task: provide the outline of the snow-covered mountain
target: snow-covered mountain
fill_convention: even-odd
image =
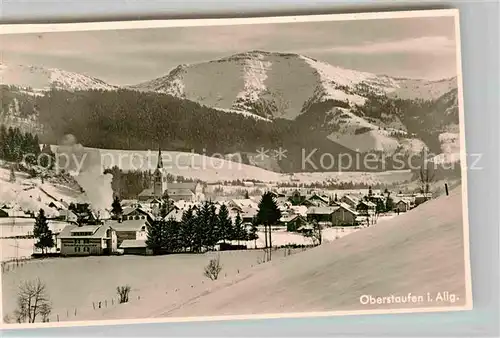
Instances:
[[[446,94],[452,97],[449,93],[457,88],[456,77],[435,81],[399,78],[342,68],[298,54],[257,51],[251,51],[233,55],[212,61],[188,65],[180,65],[164,76],[133,86],[137,90],[164,93],[194,101],[207,106],[233,112],[249,112],[267,119],[303,120],[305,127],[313,120],[320,121],[320,125],[314,126],[329,134],[329,139],[347,148],[360,152],[376,151],[391,155],[397,152],[408,154],[419,152],[426,145],[424,141],[408,132],[408,125],[396,113],[383,110],[379,117],[365,116],[358,108],[372,104],[367,102],[371,98],[380,96],[388,100],[437,100]]]
[[[435,99],[456,87],[456,78],[434,81],[397,78],[341,68],[301,55],[296,54],[259,51],[250,51],[212,61],[188,65],[180,65],[164,76],[133,86],[135,89],[165,93],[192,100],[211,107],[240,110],[255,111],[261,115],[271,113],[267,111],[258,111],[263,109],[262,104],[272,108],[272,117],[294,119],[300,115],[306,103],[322,101],[330,99],[344,102],[352,106],[365,104],[367,91],[405,99]]]
[[[0,64],[0,84],[11,85],[27,89],[35,94],[52,88],[68,90],[87,90],[91,89],[106,90],[114,90],[119,87],[111,85],[99,79],[85,75],[54,68],[46,68],[37,66],[13,65]]]
[[[79,98],[79,106],[69,106],[59,112],[63,117],[69,111],[79,116],[80,122],[67,125],[74,133],[81,126],[91,122],[86,120],[86,102],[100,101],[106,108],[101,111],[102,119],[123,113],[123,109],[110,102],[131,100],[126,107],[139,112],[146,112],[139,97],[157,102],[154,93],[169,94],[175,98],[160,95],[166,106],[173,105],[181,109],[186,128],[193,128],[193,123],[185,122],[197,116],[196,121],[205,120],[204,124],[197,127],[204,137],[212,137],[209,131],[231,125],[238,130],[260,130],[239,138],[232,134],[226,139],[210,143],[216,152],[227,154],[242,152],[250,160],[254,151],[263,145],[274,147],[279,145],[291,147],[298,151],[316,140],[315,145],[326,151],[363,153],[376,152],[389,157],[399,153],[407,156],[419,153],[424,146],[439,154],[442,150],[442,141],[438,136],[443,133],[458,133],[457,77],[436,81],[398,78],[342,68],[299,54],[258,51],[250,51],[207,62],[177,66],[166,75],[146,82],[124,88],[134,91],[114,91],[120,88],[88,76],[56,69],[27,66],[8,66],[0,64],[0,82],[18,88],[2,88],[5,101],[0,114],[0,123],[22,127],[27,131],[35,131],[43,126],[47,134],[65,133],[57,124],[54,112],[40,96],[49,88],[76,90],[101,89],[103,96],[93,93],[91,97]],[[103,140],[98,128],[91,128],[96,133],[82,137],[96,147],[134,147],[128,142],[119,141],[122,135],[115,135],[113,141]],[[187,134],[177,135],[174,130],[168,135],[173,138],[171,143],[181,148],[199,143]],[[152,129],[149,119],[154,112],[136,121],[130,133],[139,125],[146,130]],[[145,134],[134,141],[136,145],[150,143]],[[68,100],[64,93],[56,98],[65,106]],[[256,121],[235,120],[234,115],[249,117]],[[276,163],[256,164],[267,169],[276,167]],[[166,114],[173,114],[180,111],[176,108]],[[206,107],[193,106],[193,101]],[[223,113],[218,115],[211,108]],[[255,123],[266,123],[259,126]]]

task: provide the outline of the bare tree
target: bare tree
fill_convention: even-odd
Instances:
[[[25,281],[20,285],[17,297],[17,308],[14,313],[16,321],[19,323],[29,322],[27,323],[34,323],[40,315],[43,321],[48,321],[52,308],[46,289],[45,284],[39,279],[32,281]]]
[[[435,176],[434,170],[427,159],[426,153],[425,149],[422,149],[421,154],[421,158],[422,162],[420,167],[419,170],[419,176],[418,178],[421,192],[427,195],[430,191],[430,185],[434,182]]]
[[[323,237],[322,236],[323,229],[323,225],[316,220],[312,220],[312,228],[307,230],[303,233],[304,237],[311,238],[313,242],[314,245],[321,245]]]
[[[212,280],[217,280],[219,274],[222,270],[222,266],[220,263],[220,256],[216,256],[218,257],[210,260],[208,265],[205,267],[204,272],[204,276]]]
[[[131,288],[130,286],[126,285],[125,286],[121,286],[117,287],[117,293],[119,296],[119,303],[127,303],[129,299],[129,295]]]

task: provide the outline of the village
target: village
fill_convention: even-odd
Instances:
[[[162,162],[158,161],[150,187],[139,194],[136,199],[121,200],[116,196],[107,210],[96,210],[88,203],[69,203],[63,200],[50,202],[47,206],[51,210],[50,215],[34,210],[15,210],[5,200],[0,207],[0,221],[3,225],[2,238],[16,238],[16,249],[13,255],[3,255],[4,262],[48,256],[55,257],[102,255],[150,255],[156,253],[151,243],[155,241],[151,232],[155,224],[163,223],[168,227],[183,222],[187,212],[194,215],[206,205],[210,205],[219,217],[224,212],[223,222],[230,222],[228,234],[215,238],[215,242],[200,249],[211,250],[258,249],[305,246],[314,246],[364,228],[376,225],[380,221],[394,217],[416,207],[431,198],[431,194],[406,194],[387,190],[347,191],[343,194],[338,191],[333,193],[326,190],[299,187],[293,188],[266,187],[261,195],[223,196],[212,194],[198,182],[168,182]],[[269,231],[259,220],[260,203],[264,195],[271,198],[279,211],[278,217],[269,223]],[[46,223],[51,239],[47,241],[44,234],[35,234],[34,225],[38,222]],[[30,240],[32,252],[25,246],[24,254],[19,254],[19,240]],[[195,252],[191,244],[181,250]],[[162,250],[165,253],[174,253],[180,249]],[[253,182],[242,182],[247,187],[252,186]],[[268,240],[268,233],[274,237],[274,241]]]

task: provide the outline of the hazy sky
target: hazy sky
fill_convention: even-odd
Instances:
[[[118,85],[133,84],[161,76],[179,64],[202,62],[249,50],[259,50],[300,53],[342,67],[400,77],[439,79],[456,75],[456,50],[454,20],[451,16],[450,17],[416,18],[277,24],[147,29],[11,35],[0,35],[0,50],[2,63],[54,67],[81,73],[99,78],[109,83]]]

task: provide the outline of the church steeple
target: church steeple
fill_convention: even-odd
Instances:
[[[159,146],[158,151],[158,158],[157,169],[161,169],[163,168],[162,157],[161,153],[161,149]]]
[[[163,166],[161,153],[161,149],[159,146],[158,151],[158,161],[156,169],[153,176],[153,193],[155,197],[160,198],[162,197],[164,192],[166,189],[166,176],[164,176],[163,170]]]

